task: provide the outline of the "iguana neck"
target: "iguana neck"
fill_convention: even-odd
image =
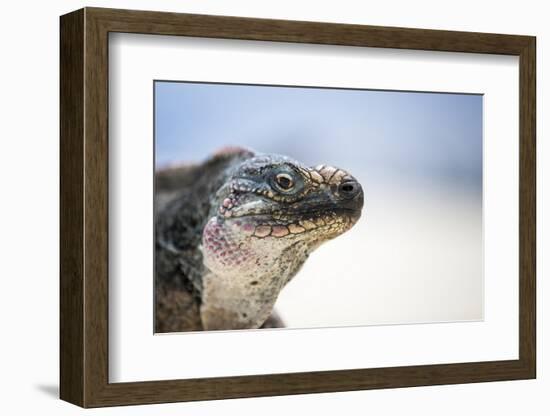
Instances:
[[[260,328],[270,315],[278,295],[284,283],[281,279],[264,278],[255,274],[234,276],[230,274],[224,275],[217,275],[208,271],[203,277],[203,286],[201,310],[201,319],[205,330],[228,329],[239,329]]]
[[[203,262],[206,270],[202,280],[203,286],[202,292],[201,313],[204,330],[224,329],[259,328],[269,316],[281,290],[296,273],[308,256],[308,248],[305,243],[298,241],[291,244],[258,239],[253,240],[248,236],[243,237],[242,233],[227,228],[215,217],[208,222],[203,235]]]

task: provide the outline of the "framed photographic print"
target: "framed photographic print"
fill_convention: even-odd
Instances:
[[[61,398],[84,407],[91,407],[524,379],[536,377],[535,292],[535,37],[91,8],[61,16]]]

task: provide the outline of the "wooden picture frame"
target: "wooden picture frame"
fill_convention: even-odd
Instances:
[[[536,257],[535,98],[535,37],[524,36],[459,32],[215,16],[91,8],[86,8],[62,16],[60,22],[61,38],[60,62],[61,72],[60,111],[61,159],[60,334],[60,395],[62,399],[83,407],[91,407],[328,392],[536,378],[535,273]],[[520,214],[519,291],[519,359],[515,360],[296,373],[121,383],[110,383],[108,377],[108,96],[108,36],[111,32],[288,42],[509,55],[519,56],[520,74],[519,86],[520,152],[519,210]]]

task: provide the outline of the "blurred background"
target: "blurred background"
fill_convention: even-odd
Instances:
[[[156,81],[155,86],[155,152],[157,169],[172,164],[201,162],[221,147],[230,145],[249,147],[259,152],[285,154],[308,165],[329,164],[348,170],[361,182],[365,192],[365,205],[362,217],[353,229],[316,250],[298,274],[281,293],[275,307],[288,327],[300,328],[357,325],[403,324],[483,320],[482,209],[482,95],[219,84]]]

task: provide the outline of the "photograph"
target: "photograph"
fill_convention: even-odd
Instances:
[[[155,333],[280,328],[291,329],[483,321],[483,95],[456,92],[398,91],[287,85],[262,85],[154,80],[154,255]]]
[[[20,155],[32,155],[32,166],[51,160],[60,198],[52,204],[58,223],[58,245],[37,245],[58,251],[36,252],[58,268],[58,285],[42,282],[57,295],[34,289],[41,314],[28,313],[29,323],[16,321],[21,328],[43,328],[57,336],[45,351],[37,377],[19,365],[12,373],[35,382],[35,393],[57,398],[66,409],[138,406],[206,405],[261,398],[254,414],[266,412],[265,400],[276,401],[278,396],[318,399],[333,395],[334,409],[366,407],[338,404],[346,392],[369,395],[369,409],[392,409],[397,414],[426,408],[425,388],[447,409],[454,393],[460,414],[466,388],[490,409],[536,409],[547,386],[540,382],[537,337],[540,332],[537,296],[540,229],[537,164],[537,100],[540,96],[540,24],[526,25],[516,9],[494,26],[494,7],[476,14],[476,25],[463,16],[416,14],[394,7],[327,19],[326,10],[258,11],[153,8],[125,9],[68,6],[59,17],[59,32],[53,37],[59,59],[50,73],[57,81],[38,83],[59,101],[59,106],[42,106],[59,128],[49,128],[26,111],[16,130],[35,125],[60,136],[52,158],[39,151],[7,152],[17,166]],[[43,302],[55,303],[45,320],[57,323],[57,332],[35,320],[48,310]],[[18,236],[29,242],[18,221],[11,221]],[[23,389],[13,401],[27,403],[28,389]],[[21,298],[14,295],[10,311],[20,311]],[[39,191],[53,192],[44,185],[29,193],[35,201]],[[16,206],[36,211],[36,202]],[[476,387],[490,382],[492,394]],[[29,148],[29,140],[7,140]],[[21,83],[15,83],[15,97],[21,97]],[[505,394],[506,385],[523,394]]]

